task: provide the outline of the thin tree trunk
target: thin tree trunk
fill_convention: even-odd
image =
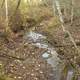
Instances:
[[[8,29],[8,2],[9,1],[5,0],[5,6],[6,18],[6,32]]]
[[[71,41],[78,52],[78,54],[80,52],[72,36],[70,32],[67,30],[66,29],[64,25],[64,21],[63,16],[61,12],[60,5],[58,0],[55,0],[56,3],[55,3],[58,11],[59,17],[63,31],[69,35],[70,41]],[[79,55],[80,55],[80,54],[79,54]]]
[[[56,9],[55,0],[53,0],[53,5],[52,5],[54,12],[54,16],[56,16]]]
[[[67,30],[66,31],[65,25],[61,11],[60,5],[58,0],[55,0],[56,4],[55,2],[57,10],[58,11],[59,19],[61,23],[62,28],[65,34],[66,33],[68,35],[70,40],[73,44],[77,52],[78,57],[80,57],[80,51],[77,45],[74,40],[74,38],[73,38],[71,33]],[[70,64],[73,65],[75,64],[76,68],[75,66],[75,71],[78,71],[79,74],[80,70],[80,69],[77,64],[74,63],[74,61],[70,61],[69,59]],[[73,15],[74,17],[73,12],[73,8],[72,11],[72,21],[73,19]],[[75,57],[77,57],[76,55]]]
[[[71,5],[72,3],[71,8],[71,24],[73,24],[74,14],[74,2],[75,1],[71,0]]]
[[[19,8],[21,1],[22,0],[18,0],[18,3],[14,14],[16,14],[16,13]]]

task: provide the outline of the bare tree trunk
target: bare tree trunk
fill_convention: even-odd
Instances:
[[[71,0],[71,5],[72,3],[71,8],[71,24],[73,24],[74,14],[74,2],[75,1]]]
[[[58,13],[61,24],[62,28],[65,33],[67,33],[67,35],[69,35],[70,40],[73,44],[77,51],[80,52],[72,36],[70,32],[67,30],[66,29],[64,25],[64,21],[63,16],[61,10],[60,5],[58,0],[55,0],[56,4],[55,2],[57,9]],[[80,54],[79,53],[79,55],[80,55]]]
[[[8,0],[5,0],[5,6],[6,18],[6,32],[8,29]]]
[[[56,16],[56,9],[55,0],[53,0],[53,5],[52,5],[54,12],[54,16]]]
[[[12,32],[9,25],[9,19],[8,15],[9,17],[8,12],[8,0],[5,0],[5,13],[6,13],[5,17],[6,17],[5,21],[6,27],[5,26],[5,31],[7,35],[8,38],[8,36],[11,37],[12,33]],[[12,41],[9,37],[8,40],[11,40]]]
[[[18,3],[14,14],[14,16],[19,8],[21,1],[22,0],[18,0]]]
[[[63,31],[65,32],[64,22],[63,17],[61,10],[60,5],[58,0],[55,0],[55,2],[58,13],[61,24]]]

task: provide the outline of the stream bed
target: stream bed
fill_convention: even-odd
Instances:
[[[25,39],[26,40],[33,45],[39,47],[40,48],[47,49],[47,51],[42,54],[42,58],[44,58],[47,62],[49,64],[52,66],[54,72],[53,76],[55,77],[55,80],[60,80],[61,72],[61,66],[60,61],[62,60],[60,60],[56,51],[54,47],[47,43],[46,40],[47,40],[45,36],[41,34],[34,32],[30,31],[32,32],[29,32],[27,35],[26,33],[24,37]]]

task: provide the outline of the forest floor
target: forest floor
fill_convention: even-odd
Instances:
[[[53,80],[53,75],[52,77],[53,71],[51,65],[47,64],[47,63],[41,56],[42,53],[46,51],[46,50],[41,48],[41,49],[32,45],[32,44],[26,42],[26,44],[22,36],[16,37],[15,36],[11,42],[10,40],[7,44],[5,41],[1,40],[2,38],[0,40],[0,64],[2,72],[4,71],[4,73],[13,78],[16,80]],[[49,44],[50,44],[55,47],[57,52],[58,52],[58,54],[65,57],[69,59],[72,59],[77,53],[77,52],[69,38],[67,34],[64,33],[59,22],[57,23],[56,17],[55,19],[53,16],[49,16],[46,18],[37,25],[33,31],[38,32],[36,33],[40,33],[46,36]],[[78,46],[80,45],[80,34],[79,36],[80,32],[80,20],[79,18],[75,18],[77,19],[74,19],[73,23],[71,26],[70,21],[69,21],[65,23],[65,28],[70,31],[71,34]],[[80,60],[79,60],[80,58],[79,58],[77,59],[76,60],[77,64],[80,65]],[[36,77],[37,75],[37,79]]]

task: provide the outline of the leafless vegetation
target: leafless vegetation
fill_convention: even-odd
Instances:
[[[80,76],[80,34],[80,27],[79,29],[80,23],[80,4],[79,6],[80,1],[72,0],[32,0],[34,1],[26,0],[5,0],[1,0],[0,5],[0,77],[1,75],[0,80],[54,80],[53,76],[50,76],[54,73],[51,66],[41,57],[42,53],[46,51],[45,49],[40,49],[34,46],[26,41],[28,43],[25,43],[24,36],[26,32],[28,35],[28,32],[33,31],[40,33],[46,36],[47,38],[47,43],[54,47],[55,47],[59,57],[63,63],[63,68],[61,74],[61,79],[58,80],[67,80],[67,76],[70,69],[71,71],[72,69],[73,73],[71,80],[79,80]],[[37,71],[35,70],[38,69]],[[46,78],[45,76],[46,74]],[[37,75],[37,79],[36,77]]]

